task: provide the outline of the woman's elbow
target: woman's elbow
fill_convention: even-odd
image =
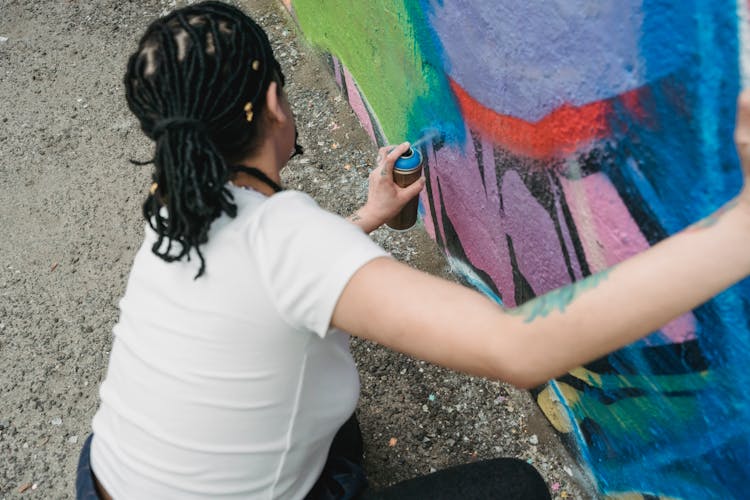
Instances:
[[[532,361],[527,354],[505,343],[501,348],[495,351],[496,353],[488,371],[490,378],[508,383],[520,389],[532,389],[541,385],[549,380],[549,376],[546,369],[537,362]]]

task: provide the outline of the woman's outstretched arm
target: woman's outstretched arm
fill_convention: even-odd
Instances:
[[[531,387],[639,339],[704,302],[726,288],[750,275],[750,188],[747,180],[750,175],[750,93],[740,98],[736,139],[745,177],[745,186],[739,196],[715,214],[611,269],[537,298],[516,309],[504,310],[477,292],[415,270],[390,259],[377,259],[362,267],[348,283],[335,309],[331,324],[357,336],[369,339],[398,351],[460,371],[504,380],[521,387]]]

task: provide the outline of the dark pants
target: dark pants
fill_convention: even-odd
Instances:
[[[401,482],[382,490],[367,490],[367,482],[362,464],[363,460],[363,444],[357,418],[353,415],[340,429],[334,439],[322,474],[305,500],[415,500],[419,499],[442,500],[480,500],[491,499],[518,500],[550,500],[550,495],[543,479],[533,467],[525,462],[514,458],[503,458],[475,462],[450,468]],[[100,500],[95,487],[94,476],[90,466],[91,435],[84,444],[79,461],[76,484],[77,500]]]
[[[100,500],[95,484],[95,481],[90,462],[90,450],[93,434],[88,436],[84,444],[80,454],[77,471],[76,486],[76,500]]]
[[[532,466],[521,460],[513,458],[499,458],[456,466],[401,482],[382,490],[377,491],[367,490],[360,500],[415,500],[419,499],[442,500],[485,500],[489,499],[516,500],[547,500],[551,498],[544,480]]]
[[[514,500],[547,500],[551,498],[545,482],[535,468],[522,460],[511,458],[501,458],[470,463],[449,468],[427,475],[407,480],[381,490],[365,489],[367,484],[362,466],[363,458],[363,446],[360,428],[354,414],[341,428],[334,439],[324,471],[306,500],[337,500],[341,499],[380,500],[484,500],[491,499]]]

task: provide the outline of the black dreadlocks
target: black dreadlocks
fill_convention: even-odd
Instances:
[[[199,277],[205,271],[205,262],[199,246],[207,241],[210,224],[223,213],[236,217],[237,208],[230,193],[225,186],[234,171],[229,165],[251,154],[262,139],[260,127],[267,88],[274,78],[283,85],[283,74],[264,31],[251,19],[236,8],[219,2],[209,1],[177,10],[151,24],[140,41],[137,51],[130,57],[124,81],[129,108],[138,118],[145,134],[155,141],[153,187],[143,206],[143,215],[159,237],[151,250],[167,262],[183,259],[194,248],[200,260]]]

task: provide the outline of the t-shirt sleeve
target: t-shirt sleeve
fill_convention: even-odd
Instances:
[[[389,255],[376,244],[359,228],[340,217],[320,208],[312,198],[302,192],[286,191],[270,197],[260,208],[249,233],[251,251],[256,258],[261,278],[279,312],[288,324],[296,328],[311,330],[323,338],[329,330],[331,319],[335,306],[344,288],[355,272],[365,264],[375,258]]]

